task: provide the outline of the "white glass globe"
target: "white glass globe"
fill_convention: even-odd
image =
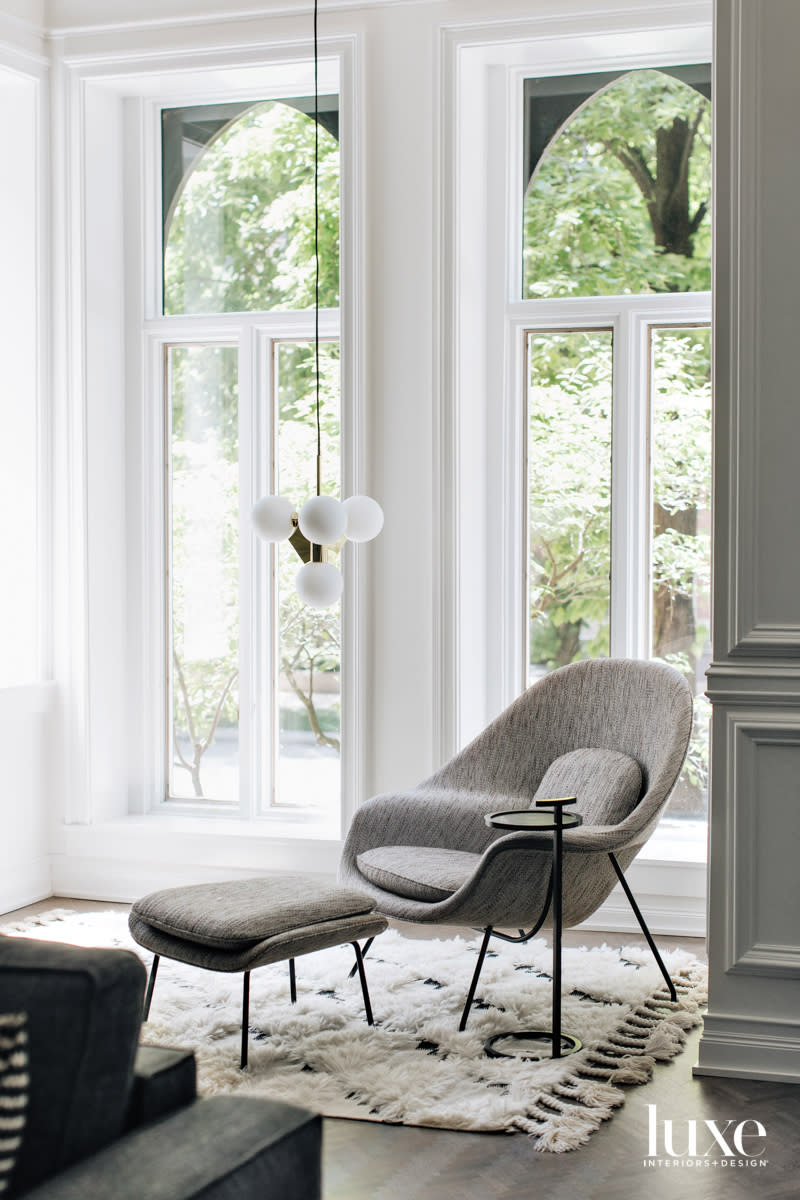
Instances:
[[[268,495],[259,499],[253,506],[251,513],[251,520],[257,534],[267,541],[279,541],[290,536],[292,532],[292,504],[288,499],[275,495]]]
[[[345,536],[350,540],[356,542],[363,542],[371,540],[379,534],[384,524],[384,516],[382,508],[375,500],[368,496],[359,494],[349,498],[341,504],[346,516]]]
[[[308,562],[300,568],[296,576],[296,589],[300,599],[311,607],[322,609],[332,606],[341,596],[343,588],[343,578],[340,571],[334,564],[322,562]]]
[[[299,513],[299,528],[308,541],[316,545],[329,545],[334,543],[344,534],[346,517],[341,503],[332,497],[323,495],[313,497],[306,501]]]

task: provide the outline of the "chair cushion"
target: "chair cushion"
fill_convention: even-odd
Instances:
[[[578,799],[573,809],[581,814],[585,825],[616,825],[632,812],[640,797],[642,786],[642,774],[639,764],[632,757],[614,750],[599,748],[582,748],[570,752],[554,760],[548,768],[535,794],[535,799],[576,795]]]
[[[385,890],[408,898],[434,902],[447,899],[473,874],[480,860],[480,855],[463,851],[440,848],[413,846],[382,846],[364,852],[357,857],[357,864],[364,877]]]
[[[294,929],[303,928],[371,912],[375,907],[375,899],[358,891],[320,883],[319,879],[312,876],[293,874],[281,877],[264,877],[176,887],[152,893],[139,900],[132,906],[131,919],[138,917],[152,927],[179,939],[223,950],[238,950]]]

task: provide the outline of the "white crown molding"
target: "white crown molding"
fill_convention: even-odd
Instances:
[[[27,71],[34,64],[40,68],[49,66],[49,60],[46,54],[46,30],[35,23],[0,10],[0,66]]]
[[[75,9],[80,9],[80,4],[67,4],[52,0],[50,7],[50,18],[45,33],[47,37],[58,38],[159,29],[175,29],[205,25],[223,25],[296,16],[309,16],[313,11],[313,3],[309,0],[259,0],[251,6],[229,10],[198,2],[193,12],[169,15],[157,15],[109,20],[106,13],[103,20],[79,19],[70,20],[68,14]],[[427,0],[319,0],[320,13],[417,5]]]

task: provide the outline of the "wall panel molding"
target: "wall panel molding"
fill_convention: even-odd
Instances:
[[[800,557],[796,553],[796,514],[800,506],[800,477],[795,460],[800,426],[797,402],[795,303],[800,254],[792,196],[800,187],[800,158],[785,151],[800,100],[800,87],[793,56],[800,34],[800,8],[794,0],[716,0],[714,95],[715,220],[714,477],[714,659],[708,671],[708,695],[712,702],[712,758],[710,800],[709,947],[709,1010],[699,1048],[698,1073],[800,1081],[800,956],[798,844],[800,840]]]
[[[734,710],[726,713],[727,728],[728,788],[730,803],[728,830],[727,915],[724,959],[727,972],[800,979],[800,941],[792,915],[800,910],[800,888],[794,880],[784,873],[778,897],[769,877],[778,865],[785,873],[790,865],[786,853],[781,858],[781,845],[796,844],[792,823],[792,812],[782,804],[787,788],[786,771],[787,759],[796,760],[796,770],[788,774],[800,781],[800,711]],[[782,928],[795,940],[781,940],[775,932]],[[800,782],[793,789],[800,792]]]
[[[719,657],[800,657],[800,618],[795,599],[800,592],[800,566],[784,553],[782,535],[791,537],[800,494],[800,478],[791,467],[783,424],[785,415],[787,372],[765,348],[777,338],[775,305],[767,309],[758,299],[767,292],[776,297],[789,287],[785,263],[774,247],[777,240],[785,243],[791,206],[781,204],[798,172],[795,163],[766,162],[767,144],[780,145],[780,109],[767,112],[759,100],[764,88],[763,69],[767,23],[773,19],[772,7],[743,0],[730,0],[717,18],[718,47],[735,69],[718,84],[714,107],[715,144],[738,147],[736,154],[716,156],[715,193],[727,197],[715,214],[716,263],[715,296],[716,336],[714,365],[715,391],[727,399],[715,412],[716,505],[726,527],[725,539],[719,539],[716,576],[715,641]],[[769,187],[762,183],[777,172]]]

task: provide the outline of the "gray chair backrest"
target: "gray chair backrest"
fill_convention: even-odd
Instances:
[[[531,686],[466,747],[420,787],[501,794],[518,800],[520,807],[528,807],[548,766],[557,758],[575,749],[593,747],[617,750],[637,760],[642,772],[641,820],[648,824],[662,807],[680,771],[687,748],[692,725],[692,700],[690,687],[680,673],[663,663],[620,659],[594,659],[571,664],[548,675]]]

